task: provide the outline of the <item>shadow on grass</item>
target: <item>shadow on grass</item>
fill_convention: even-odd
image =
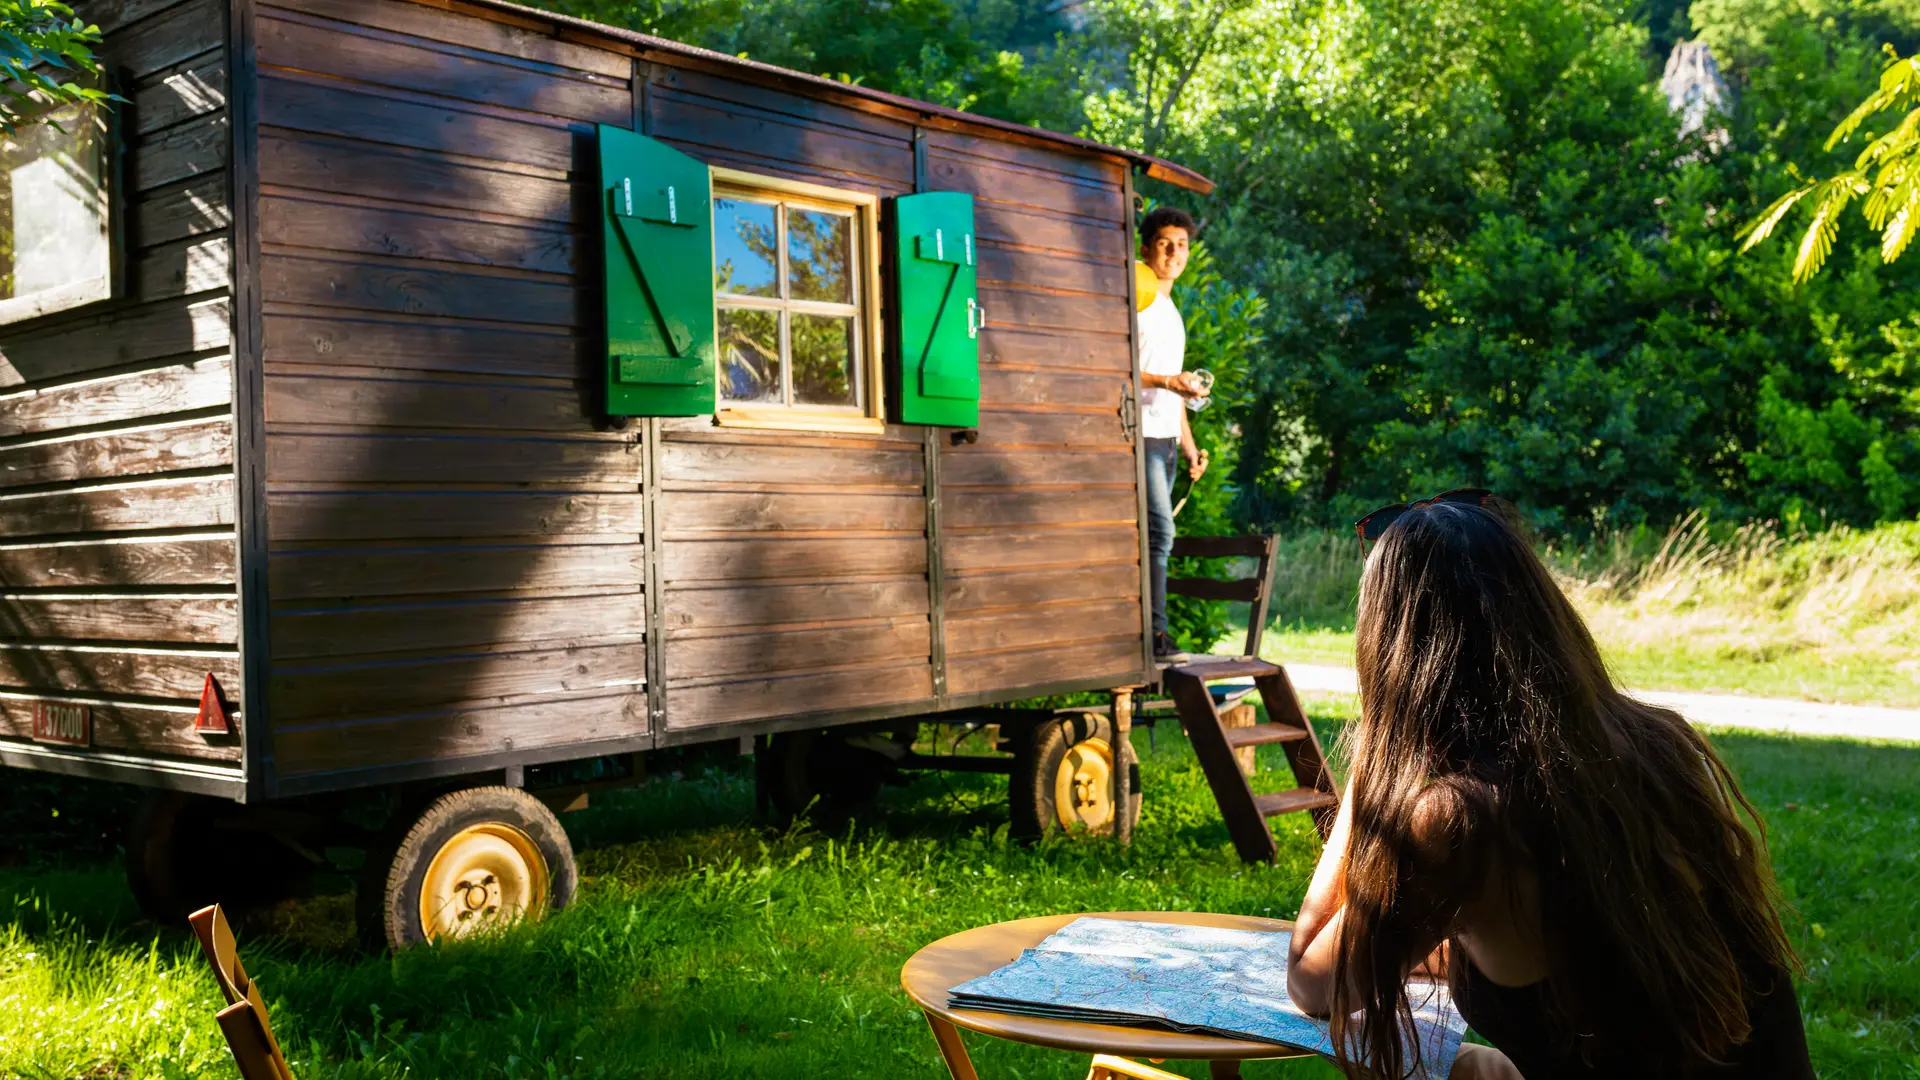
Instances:
[[[968,926],[1047,912],[1112,909],[1199,909],[1291,917],[1319,848],[1304,815],[1275,820],[1283,858],[1274,868],[1238,863],[1189,747],[1169,723],[1142,750],[1147,805],[1132,849],[1075,836],[1030,846],[1005,841],[1005,780],[976,774],[925,776],[885,793],[873,812],[830,829],[771,830],[755,823],[748,760],[688,757],[639,788],[597,796],[592,809],[565,818],[581,850],[583,893],[568,913],[491,938],[373,958],[351,949],[351,898],[327,895],[285,906],[243,933],[242,947],[306,1076],[501,1075],[713,1077],[751,1075],[942,1076],[923,1022],[897,990],[898,966],[921,944]],[[1800,991],[1822,1076],[1909,1076],[1920,1047],[1911,1017],[1920,1015],[1920,831],[1920,749],[1719,733],[1713,737],[1766,817],[1810,976]],[[106,851],[96,860],[22,862],[4,871],[6,896],[41,895],[40,909],[13,908],[13,932],[22,949],[66,956],[70,972],[129,971],[113,980],[76,974],[17,1015],[87,1006],[87,996],[158,993],[149,968],[204,980],[185,938],[128,925],[118,871]],[[982,1040],[972,1044],[983,1075],[1063,1076],[1084,1071],[1084,1060]],[[199,1014],[143,1022],[177,1045],[207,1020]],[[1291,785],[1278,747],[1265,748],[1260,789]],[[1316,1064],[1262,1063],[1249,1077],[1330,1076]],[[1315,715],[1330,744],[1342,718]],[[24,1020],[0,1020],[1,1048]],[[37,843],[50,844],[63,825],[41,830]],[[0,1073],[15,1065],[0,1048]]]

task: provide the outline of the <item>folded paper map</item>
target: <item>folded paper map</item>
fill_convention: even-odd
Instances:
[[[1292,1004],[1286,987],[1288,952],[1292,934],[1082,917],[1058,931],[1008,965],[950,990],[950,1006],[1066,1020],[1164,1028],[1289,1045],[1331,1056],[1334,1050],[1327,1021],[1311,1018]],[[1443,985],[1414,981],[1407,986],[1419,1036],[1417,1075],[1438,1080],[1447,1076],[1466,1026]]]

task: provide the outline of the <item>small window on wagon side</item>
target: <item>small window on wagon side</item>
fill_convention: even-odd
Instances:
[[[877,432],[884,428],[880,394],[876,262],[878,201],[872,196],[715,168],[713,197],[719,422],[724,425]]]
[[[15,323],[109,298],[112,293],[112,263],[109,225],[107,112],[97,105],[82,103],[53,108],[42,114],[25,118],[11,132],[0,129],[0,324]]]

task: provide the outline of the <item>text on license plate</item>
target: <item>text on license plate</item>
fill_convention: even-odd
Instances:
[[[32,739],[37,742],[77,746],[90,746],[91,738],[90,707],[80,704],[38,701],[33,703],[32,722]]]

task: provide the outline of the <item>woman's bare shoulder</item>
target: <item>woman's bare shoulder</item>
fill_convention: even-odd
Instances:
[[[1473,808],[1469,794],[1459,782],[1442,780],[1429,783],[1416,798],[1408,829],[1408,837],[1416,866],[1424,870],[1457,868],[1462,859],[1481,860],[1484,828]]]

